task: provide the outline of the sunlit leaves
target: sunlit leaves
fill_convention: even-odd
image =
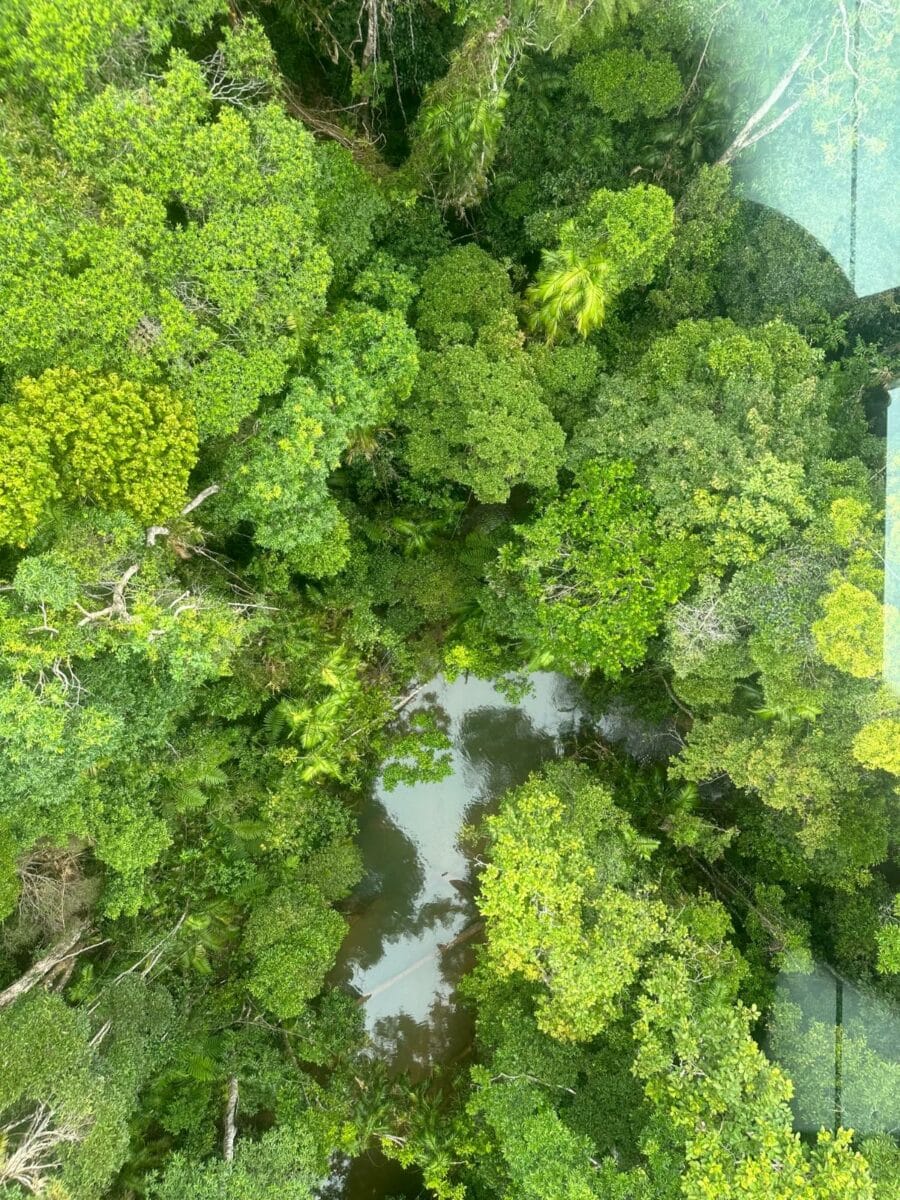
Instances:
[[[500,815],[487,819],[491,859],[483,877],[479,906],[487,922],[489,963],[500,976],[516,975],[545,984],[536,1008],[538,1027],[562,1040],[586,1040],[596,1035],[620,1013],[621,997],[636,977],[641,961],[660,936],[663,911],[659,905],[623,890],[615,873],[592,861],[589,851],[599,826],[611,839],[622,838],[628,846],[628,834],[606,791],[573,778],[564,782],[583,789],[568,807],[549,783],[536,780],[511,795]],[[573,823],[579,815],[589,820],[584,833]]]
[[[885,717],[864,725],[854,738],[853,753],[856,759],[864,766],[870,769],[883,771],[900,776],[900,721],[895,717]]]
[[[183,503],[187,477],[196,457],[197,441],[193,415],[181,400],[166,388],[142,387],[114,375],[104,376],[61,368],[18,382],[14,404],[4,407],[0,447],[3,464],[0,504],[5,519],[0,522],[0,540],[27,544],[55,499],[91,501],[107,509],[122,508],[149,524],[153,519],[172,515]],[[30,458],[20,463],[23,444],[31,445]]]
[[[140,69],[149,53],[157,53],[166,45],[176,26],[185,23],[195,34],[225,9],[221,0],[106,0],[87,9],[76,0],[10,0],[0,15],[0,70],[7,85],[33,95],[38,87],[37,103],[51,101],[56,107],[63,108],[106,77]]]
[[[871,678],[881,671],[883,652],[883,612],[881,603],[875,595],[846,581],[840,581],[835,588],[824,596],[821,603],[824,615],[811,626],[817,647],[824,660],[849,674],[859,678]]]
[[[472,344],[482,328],[502,323],[504,315],[514,313],[514,300],[508,272],[503,265],[474,244],[457,247],[432,261],[423,274],[420,294],[417,305],[416,330],[423,345],[429,349],[442,349],[452,345]]]
[[[849,1132],[820,1133],[817,1146],[809,1150],[792,1130],[790,1081],[780,1069],[770,1064],[750,1034],[756,1012],[730,1000],[715,984],[715,968],[710,976],[702,972],[701,961],[715,947],[692,947],[688,941],[679,956],[661,958],[652,969],[637,1004],[640,1017],[635,1028],[638,1050],[635,1069],[658,1113],[645,1134],[644,1147],[657,1169],[667,1165],[681,1177],[680,1194],[693,1200],[746,1200],[794,1200],[828,1200],[836,1194],[859,1200],[873,1200],[867,1164],[853,1149]]]
[[[622,48],[580,60],[574,71],[574,79],[580,90],[586,94],[591,102],[619,122],[627,122],[642,114],[652,117],[659,117],[674,107],[683,91],[681,76],[675,63],[668,54],[650,58],[641,51]]]
[[[741,330],[730,321],[681,321],[673,332],[655,339],[634,371],[599,380],[593,414],[575,429],[570,445],[571,463],[627,457],[634,462],[666,528],[699,534],[717,571],[756,560],[813,515],[811,465],[820,461],[827,444],[826,392],[814,379],[818,356],[796,332],[779,321],[752,331]]]
[[[666,609],[689,587],[694,577],[695,546],[690,539],[667,539],[658,532],[653,508],[645,491],[635,480],[633,467],[619,463],[605,469],[586,465],[565,497],[550,504],[533,523],[518,528],[518,540],[503,548],[494,586],[510,605],[512,618],[507,631],[546,655],[560,669],[581,674],[595,669],[612,676],[641,661],[650,638],[657,632]]]
[[[504,503],[515,484],[527,484],[542,490],[554,489],[562,452],[564,436],[543,402],[541,390],[533,376],[528,358],[521,352],[500,357],[489,356],[480,347],[458,346],[425,357],[413,401],[406,418],[411,427],[407,443],[407,458],[414,475],[449,479],[471,489],[477,498],[486,503]]]
[[[258,421],[250,437],[232,447],[224,462],[224,486],[218,509],[228,518],[253,522],[257,545],[285,554],[296,571],[321,578],[336,574],[345,564],[348,553],[347,521],[329,492],[329,479],[345,451],[352,446],[359,430],[390,418],[409,393],[418,368],[415,338],[398,311],[385,312],[359,304],[346,304],[314,338],[316,356],[311,368],[314,378],[296,377],[282,405],[269,409]]]
[[[195,403],[201,436],[233,433],[264,397],[279,392],[316,317],[322,313],[333,266],[318,229],[318,171],[311,137],[274,103],[216,107],[202,66],[176,51],[162,76],[110,85],[56,118],[54,152],[68,161],[65,174],[53,173],[41,186],[43,204],[28,196],[16,197],[0,212],[0,307],[8,331],[0,357],[17,375],[64,365],[118,371],[132,378],[156,381],[161,375]],[[359,256],[367,249],[371,216],[359,226]]]
[[[226,1163],[217,1157],[200,1162],[181,1153],[174,1155],[163,1175],[152,1183],[149,1194],[153,1200],[181,1200],[188,1195],[197,1200],[308,1200],[327,1170],[327,1155],[304,1128],[277,1128],[264,1133],[260,1139],[241,1138],[237,1141],[234,1160]]]

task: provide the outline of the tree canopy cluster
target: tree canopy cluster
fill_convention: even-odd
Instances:
[[[768,133],[756,105],[818,106],[823,162],[848,148],[838,94],[857,52],[841,0],[819,4],[809,45],[786,85],[757,57],[722,50],[742,32],[740,0],[241,0],[4,0],[0,31],[0,1194],[64,1200],[309,1200],[335,1159],[380,1149],[436,1200],[887,1200],[900,1196],[898,1045],[850,1029],[845,1047],[865,1068],[870,1128],[846,1128],[835,1108],[812,1132],[800,1126],[795,1090],[832,1029],[777,1000],[778,974],[828,967],[889,1005],[900,1005],[900,697],[884,683],[884,649],[900,614],[884,606],[884,387],[900,374],[900,325],[895,292],[858,300],[842,270],[799,225],[744,198],[730,167]],[[613,694],[671,732],[666,761],[638,764],[595,739],[509,793],[477,832],[483,942],[461,987],[476,1022],[470,1054],[419,1080],[395,1076],[369,1053],[359,1003],[331,980],[361,869],[359,807],[386,759],[398,778],[435,778],[442,770],[440,731],[405,704],[416,682],[468,672],[517,684],[538,668],[570,675],[598,707]],[[897,32],[892,5],[858,0],[858,18],[883,52]],[[791,41],[812,17],[800,2],[772,8],[772,37]]]

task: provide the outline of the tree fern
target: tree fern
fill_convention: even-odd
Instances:
[[[163,795],[162,807],[165,813],[182,813],[203,808],[209,800],[209,793],[224,786],[228,781],[228,776],[222,766],[234,757],[235,749],[230,739],[208,738],[199,742],[193,752],[180,755],[165,773],[166,785]]]

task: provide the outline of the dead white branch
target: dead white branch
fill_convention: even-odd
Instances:
[[[378,40],[379,14],[377,0],[366,0],[365,7],[367,22],[367,34],[361,60],[361,67],[364,72],[378,58]]]
[[[100,1027],[91,1039],[89,1045],[93,1048],[99,1046],[112,1027],[112,1022],[108,1018]]]
[[[800,105],[801,101],[797,101],[783,114],[762,131],[757,131],[760,125],[790,86],[804,62],[808,59],[821,35],[817,35],[805,44],[792,63],[761,105],[753,112],[727,149],[723,153],[717,161],[717,165],[728,165],[745,149],[782,124]]]
[[[203,490],[183,507],[180,515],[185,516],[193,511],[206,501],[206,500],[220,491],[220,485],[216,484],[212,484]]]
[[[744,151],[773,132],[792,116],[794,112],[798,110],[804,102],[802,97],[795,101],[776,118],[760,130],[756,131],[749,139],[745,141],[741,149]]]
[[[98,620],[113,617],[117,617],[125,621],[130,621],[131,617],[127,609],[124,593],[127,585],[140,568],[140,564],[135,563],[130,566],[113,586],[112,598],[111,603],[104,608],[93,612],[88,612],[79,605],[77,606],[84,615],[78,623],[79,628]]]
[[[48,932],[58,936],[64,931],[70,914],[71,891],[83,878],[80,860],[83,850],[74,843],[62,848],[39,843],[19,858],[16,869],[20,884],[19,915],[27,922],[32,922]]]
[[[717,19],[728,3],[724,0],[712,15],[709,30],[693,76],[689,85],[684,94],[675,115],[681,112],[695,88],[701,71],[705,62],[716,26]]]
[[[0,1161],[0,1189],[5,1193],[7,1184],[17,1184],[35,1196],[45,1192],[49,1173],[62,1165],[56,1156],[58,1146],[82,1140],[90,1127],[87,1121],[76,1122],[70,1119],[57,1122],[56,1115],[50,1106],[42,1102],[29,1116],[0,1128],[0,1139],[5,1145],[5,1155]]]
[[[407,694],[396,701],[392,706],[392,712],[397,713],[401,711],[419,695],[424,689],[427,684],[422,684],[417,686]]]
[[[133,965],[122,972],[113,980],[111,986],[113,986],[140,968],[142,977],[146,977],[151,972],[162,956],[168,943],[177,935],[187,916],[187,909],[181,915],[173,928],[169,931],[149,950],[139,957]]]
[[[180,516],[187,516],[212,496],[220,492],[220,485],[212,484],[203,490],[185,505],[181,511]],[[159,526],[152,526],[147,530],[146,541],[147,546],[154,546],[158,537],[168,536],[171,531],[169,527]]]
[[[205,73],[210,93],[213,99],[243,109],[251,107],[254,102],[267,95],[271,90],[271,86],[267,80],[260,78],[237,79],[230,71],[225,54],[219,49],[200,63]]]

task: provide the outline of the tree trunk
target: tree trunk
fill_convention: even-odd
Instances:
[[[466,928],[449,942],[439,944],[408,967],[396,974],[377,986],[370,992],[358,996],[356,1001],[357,1005],[363,1005],[370,999],[394,986],[399,981],[405,978],[436,957],[440,958],[454,947],[476,936],[484,930],[484,921],[478,920]]]
[[[378,54],[378,23],[379,19],[378,0],[367,0],[366,8],[367,22],[367,35],[361,59],[361,67],[364,72],[376,59]]]
[[[236,1136],[236,1116],[239,1094],[238,1080],[236,1076],[231,1076],[228,1083],[228,1099],[225,1118],[225,1125],[223,1143],[223,1156],[226,1162],[231,1162],[234,1157],[234,1147]]]
[[[0,1009],[9,1005],[25,994],[55,968],[74,948],[84,933],[84,924],[78,924],[52,947],[46,956],[34,963],[32,967],[0,993]]]

